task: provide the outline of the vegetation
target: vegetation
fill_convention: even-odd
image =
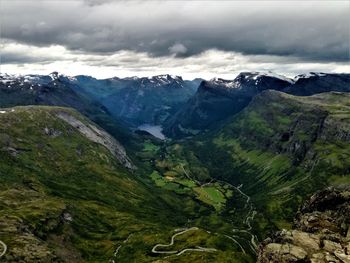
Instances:
[[[217,213],[214,207],[197,199],[192,190],[197,184],[188,178],[181,177],[171,180],[176,174],[169,171],[165,174],[155,170],[148,177],[143,173],[157,164],[149,162],[158,156],[163,147],[146,138],[141,154],[148,153],[147,158],[140,156],[139,169],[133,173],[123,167],[105,147],[90,140],[65,121],[57,117],[57,112],[64,112],[86,123],[90,123],[87,119],[76,112],[67,108],[36,106],[8,108],[0,116],[0,147],[1,151],[0,166],[0,239],[10,247],[4,257],[5,261],[46,262],[106,262],[110,260],[121,262],[152,262],[165,256],[153,253],[152,248],[158,243],[167,243],[176,228],[198,226],[199,230],[189,236],[184,235],[175,245],[177,249],[192,248],[201,245],[216,248],[215,253],[197,252],[187,252],[178,256],[172,255],[167,261],[172,262],[185,262],[190,258],[193,262],[214,261],[229,262],[233,259],[242,259],[247,262],[253,262],[253,256],[243,254],[234,242],[229,244],[224,235],[230,233],[231,224]],[[223,197],[210,190],[208,192],[215,202],[223,202]]]
[[[92,122],[72,109],[56,107],[36,106],[18,107],[2,110],[0,116],[0,239],[10,248],[4,257],[5,261],[44,262],[158,262],[255,262],[256,243],[273,230],[291,227],[291,217],[304,198],[315,191],[328,185],[350,184],[350,148],[349,136],[350,124],[350,95],[336,93],[322,94],[306,98],[293,96],[273,91],[267,91],[256,97],[247,108],[224,123],[216,130],[185,140],[162,142],[146,134],[133,135],[127,138],[128,154],[138,168],[133,171],[126,169],[106,147],[90,140],[75,127],[58,117],[57,113],[64,112],[89,126]],[[196,231],[189,231],[176,237],[174,244],[158,249],[178,251],[169,255],[151,252],[157,244],[169,244],[177,230],[197,227]],[[216,249],[209,252],[189,251],[176,255],[184,249],[194,249],[200,247]],[[118,133],[118,129],[107,123],[110,132]]]

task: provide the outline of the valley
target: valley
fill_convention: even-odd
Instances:
[[[350,0],[275,1],[267,0],[208,0],[183,1],[165,0],[138,1],[97,0],[0,0],[0,263],[350,263]]]
[[[258,73],[241,73],[234,81],[216,80],[203,84],[180,102],[171,100],[177,91],[168,89],[190,89],[186,81],[169,75],[146,78],[96,80],[81,76],[69,77],[56,73],[48,76],[14,77],[2,75],[0,83],[0,211],[0,260],[11,262],[255,262],[262,242],[275,231],[292,228],[294,213],[310,195],[329,186],[338,187],[349,185],[350,149],[350,95],[342,86],[348,77],[341,74],[328,76],[335,84],[332,90],[325,74],[313,74],[299,77],[295,80]],[[283,89],[300,91],[319,85],[324,92],[302,96],[285,93]],[[163,95],[162,101],[154,105],[147,92],[151,93],[154,88]],[[119,96],[126,96],[129,102],[123,106],[129,113],[125,115],[119,112]],[[174,120],[185,115],[192,128]],[[160,111],[159,104],[163,105],[166,99],[168,105]],[[143,110],[147,110],[147,118],[143,116]],[[323,84],[312,85],[309,81]]]

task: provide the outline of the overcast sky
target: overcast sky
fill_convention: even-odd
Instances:
[[[350,38],[350,1],[179,1],[123,1],[101,0],[63,0],[59,1],[47,0],[1,0],[1,73],[36,73],[45,74],[56,71],[71,75],[81,74],[92,75],[99,78],[118,76],[147,76],[167,73],[181,75],[187,78],[201,77],[206,78],[219,77],[232,78],[241,71],[271,71],[283,74],[292,75],[312,71],[335,72],[350,72],[349,60]]]

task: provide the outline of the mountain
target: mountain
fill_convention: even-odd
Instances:
[[[134,227],[143,228],[142,224],[147,225],[146,220],[137,224],[136,213],[141,213],[140,203],[147,203],[146,198],[152,198],[151,194],[146,196],[148,190],[130,174],[124,165],[130,167],[131,164],[122,147],[100,128],[75,111],[66,108],[39,106],[20,107],[0,109],[0,149],[1,153],[0,164],[1,170],[0,205],[1,209],[0,222],[0,238],[9,248],[4,257],[5,262],[63,262],[80,262],[82,258],[103,259],[105,253],[114,245],[105,241],[111,231],[110,227],[125,224],[125,219],[135,223]],[[119,231],[113,235],[125,235]]]
[[[185,80],[178,76],[166,75],[162,75],[142,78],[134,77],[122,78],[98,79],[88,76],[81,75],[73,77],[63,75],[56,72],[46,75],[28,75],[20,76],[4,74],[0,74],[0,106],[5,107],[20,105],[51,105],[73,107],[87,116],[113,133],[112,129],[117,131],[116,136],[121,140],[127,140],[125,128],[130,127],[134,128],[142,124],[159,125],[163,124],[165,120],[171,116],[185,104],[189,98],[191,98],[196,91],[201,79]],[[111,129],[107,126],[116,126]],[[108,123],[111,125],[104,125]]]
[[[172,182],[164,190],[154,183],[155,173],[148,174],[149,160],[142,163],[135,169],[122,146],[100,127],[76,111],[68,108],[48,106],[23,106],[0,109],[0,259],[5,262],[120,262],[153,262],[165,259],[169,262],[228,262],[232,259],[244,262],[253,262],[254,257],[251,251],[247,254],[242,252],[239,246],[226,237],[232,227],[230,220],[224,218],[210,205],[196,198],[183,181],[178,183]],[[234,192],[236,206],[240,204],[240,211],[244,212],[244,197],[233,189],[225,188],[229,200]],[[143,158],[157,147],[146,140]]]
[[[172,117],[167,120],[164,131],[169,137],[188,135],[194,135],[217,124],[217,123],[238,112],[248,105],[252,98],[257,94],[267,89],[271,89],[282,90],[291,84],[292,80],[279,75],[245,72],[240,74],[232,81],[221,79],[214,79],[210,81],[203,81],[199,87],[195,95],[190,99],[186,105],[182,108]]]
[[[51,105],[72,107],[85,114],[91,113],[96,114],[100,112],[106,112],[106,109],[100,104],[92,100],[85,96],[82,96],[76,92],[69,86],[65,84],[65,76],[60,75],[56,72],[55,72],[47,76],[36,75],[16,76],[4,74],[0,76],[0,103],[1,107],[9,107],[19,105]]]
[[[111,115],[107,108],[95,99],[78,91],[79,88],[76,83],[76,78],[63,75],[56,72],[46,75],[27,75],[21,76],[4,74],[0,74],[0,107],[8,107],[30,105],[46,105],[68,107],[74,108],[104,128],[125,145],[134,144],[131,137],[126,124],[121,120],[117,119]]]
[[[299,75],[294,78],[294,83],[285,89],[284,88],[284,92],[295,95],[302,96],[307,96],[319,93],[334,91],[343,92],[350,92],[350,74],[338,74],[322,73],[318,73],[310,72],[312,73]]]
[[[345,263],[350,261],[349,246],[350,248],[350,190],[348,186],[344,188],[328,188],[315,194],[308,200],[304,204],[299,210],[295,219],[295,228],[292,230],[283,230],[264,240],[259,247],[258,258],[258,262],[263,263],[311,262],[336,262]]]
[[[247,107],[237,114],[229,118],[219,129],[188,139],[174,143],[173,148],[169,147],[169,162],[178,159],[183,163],[188,163],[188,172],[194,180],[199,181],[203,184],[209,183],[213,180],[226,182],[240,187],[243,192],[250,197],[256,209],[254,228],[258,237],[263,237],[268,231],[288,226],[292,220],[292,216],[301,202],[307,195],[328,185],[349,184],[350,150],[350,93],[324,93],[306,97],[296,96],[272,90],[267,90],[256,96]],[[178,170],[173,168],[174,173]]]
[[[298,97],[275,91],[265,91],[252,100],[250,105],[238,115],[229,121],[214,138],[213,142],[221,151],[225,149],[231,159],[230,170],[217,175],[233,183],[242,183],[246,191],[269,216],[269,220],[273,221],[277,224],[281,215],[288,216],[289,207],[295,209],[297,204],[306,194],[331,184],[349,183],[349,173],[350,133],[350,93],[327,93],[319,94],[308,97]]]
[[[175,113],[195,92],[200,81],[199,79],[194,79],[193,81],[183,80],[180,76],[164,75],[140,78],[136,77],[126,78],[114,78],[102,80],[97,80],[92,78],[81,76],[76,77],[76,82],[79,87],[79,91],[88,95],[102,103],[114,116],[136,126],[146,123],[153,124],[162,124],[167,118]]]
[[[214,79],[210,81],[202,82],[196,93],[186,105],[177,112],[174,116],[169,118],[165,124],[164,133],[170,137],[179,137],[195,135],[205,130],[212,129],[216,127],[224,120],[240,111],[249,104],[253,97],[265,90],[269,89],[281,91],[294,95],[301,96],[307,96],[319,93],[333,91],[346,92],[350,92],[350,74],[339,74],[311,73],[297,76],[293,79],[270,73],[247,72],[245,73],[240,73],[233,81],[220,79]]]
[[[97,84],[109,98],[118,88],[105,84],[110,81],[125,82],[116,78],[102,81],[84,76],[69,77],[55,73],[48,76],[14,76],[1,75],[0,86],[1,98],[0,119],[0,260],[7,262],[223,262],[256,262],[256,254],[262,255],[261,248],[273,248],[281,249],[280,242],[271,233],[285,229],[288,246],[297,245],[289,236],[308,230],[291,228],[297,208],[314,192],[329,186],[340,187],[350,185],[350,92],[325,92],[309,96],[295,96],[282,91],[299,81],[268,74],[244,73],[236,81],[214,80],[202,83],[200,88],[212,105],[223,105],[226,111],[234,101],[240,101],[235,106],[244,107],[235,113],[236,107],[206,132],[190,138],[158,140],[146,132],[131,133],[125,129],[124,140],[120,140],[119,121],[96,96],[88,93]],[[320,210],[314,213],[310,207],[317,207],[318,201],[298,213],[305,223],[309,212],[316,216]],[[338,191],[331,203],[342,208]],[[11,106],[34,104],[70,106],[76,109],[54,106]],[[143,89],[172,89],[178,87],[147,86]],[[268,89],[270,83],[279,83],[282,87],[277,90]],[[270,241],[257,245],[271,235]],[[321,223],[330,223],[322,217]],[[211,100],[214,93],[218,101]],[[331,210],[326,215],[336,215]],[[171,75],[162,81],[170,81]],[[226,105],[223,98],[229,98]],[[82,85],[83,80],[90,84]]]

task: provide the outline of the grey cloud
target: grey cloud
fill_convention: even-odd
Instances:
[[[30,63],[35,63],[50,62],[45,58],[39,57],[35,57],[21,54],[15,53],[3,53],[2,51],[1,58],[1,63],[4,64],[16,64],[21,63],[19,64]]]
[[[138,52],[146,52],[155,57],[174,55],[181,57],[193,56],[212,48],[227,51],[232,51],[250,55],[276,55],[290,57],[297,57],[305,61],[349,61],[349,1],[289,2],[272,2],[250,1],[246,2],[232,1],[199,2],[171,1],[114,1],[110,0],[58,1],[36,1],[4,1],[2,11],[2,37],[19,42],[41,46],[56,44],[63,45],[69,49],[100,54],[116,52],[120,50],[130,50]]]

